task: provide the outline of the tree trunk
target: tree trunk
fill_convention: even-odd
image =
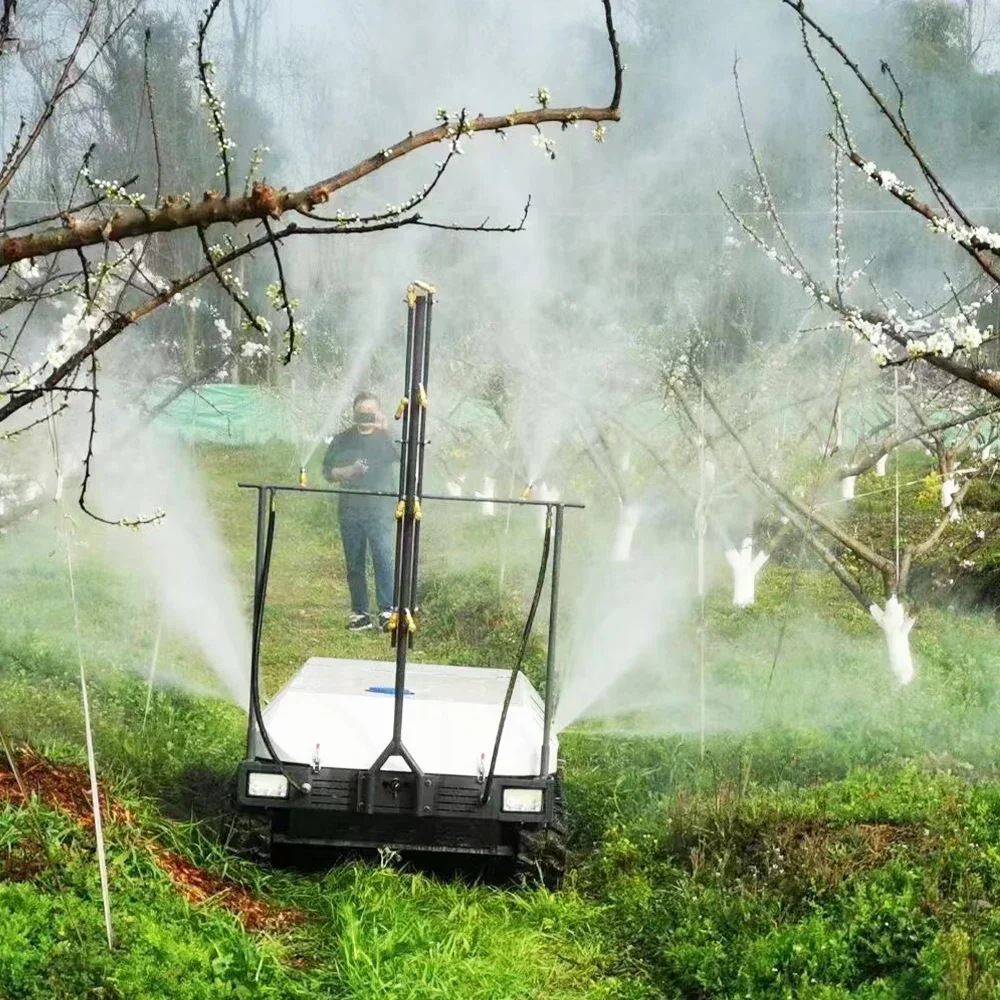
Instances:
[[[883,630],[890,669],[902,685],[907,685],[913,680],[914,670],[908,637],[915,620],[906,615],[904,609],[895,594],[889,597],[884,610],[873,603],[869,609],[873,618]]]

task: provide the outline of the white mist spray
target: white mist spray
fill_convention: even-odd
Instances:
[[[228,556],[199,481],[179,447],[148,428],[135,431],[107,453],[96,452],[93,503],[108,514],[149,515],[156,509],[166,512],[161,520],[131,533],[115,526],[106,528],[105,539],[122,573],[139,569],[152,581],[155,597],[167,627],[186,637],[203,655],[220,680],[228,696],[245,708],[249,687],[249,630],[229,563]],[[98,436],[98,441],[111,439],[111,432]]]

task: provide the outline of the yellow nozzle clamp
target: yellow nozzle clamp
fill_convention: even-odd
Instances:
[[[421,504],[419,499],[415,498],[413,501],[413,515],[415,520],[421,520],[422,516],[422,509]]]
[[[409,404],[409,399],[405,396],[400,399],[400,401],[395,412],[394,419],[400,420],[405,412]]]
[[[401,498],[397,503],[395,511],[395,517],[398,521],[400,519],[404,516],[405,510],[405,501]]]
[[[299,486],[307,486],[307,479],[306,468],[304,467],[300,467],[299,474]]]
[[[394,610],[390,613],[386,628],[387,633],[395,633],[398,627],[400,619],[397,611]]]
[[[521,494],[521,498],[526,500],[531,498],[533,488],[532,484],[528,484],[524,489]]]
[[[419,288],[427,293],[431,295],[436,294],[436,289],[428,283],[417,280],[412,283],[411,288]]]
[[[412,309],[414,307],[416,300],[416,288],[415,284],[408,285],[407,294],[407,301],[408,307]]]
[[[413,617],[409,609],[404,609],[403,613],[407,630],[412,633],[416,633],[416,625]]]
[[[428,397],[425,389],[422,383],[418,385],[418,401],[421,408],[426,409],[428,404]]]

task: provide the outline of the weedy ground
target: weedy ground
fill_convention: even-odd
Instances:
[[[922,608],[914,639],[918,677],[903,696],[893,692],[875,630],[826,578],[778,564],[766,569],[756,608],[737,612],[720,593],[710,605],[710,670],[735,696],[743,726],[733,733],[665,735],[628,736],[594,723],[564,735],[572,865],[566,886],[555,894],[532,884],[512,888],[437,877],[383,859],[309,873],[263,869],[242,857],[229,800],[246,729],[242,711],[213,696],[156,688],[147,716],[144,674],[156,625],[142,593],[103,566],[81,532],[78,581],[98,759],[103,782],[115,949],[106,948],[85,774],[78,677],[62,550],[45,521],[3,542],[6,579],[0,593],[0,726],[17,747],[28,800],[5,765],[0,770],[0,997],[9,1000],[53,998],[382,997],[418,998],[615,997],[987,998],[1000,996],[1000,816],[997,627],[987,617]],[[388,656],[381,638],[344,635],[342,569],[331,512],[317,503],[281,507],[264,653],[266,684],[271,691],[311,654]],[[428,518],[427,621],[420,655],[438,661],[504,664],[515,649],[536,556],[510,561],[507,587],[500,591],[494,570],[444,564]],[[251,474],[290,477],[284,457],[210,451],[199,458],[238,576],[250,578],[254,505],[231,484]],[[449,525],[473,548],[502,552],[496,525],[465,515]],[[162,656],[180,672],[197,673],[193,655],[171,640]],[[522,524],[515,540],[530,553],[539,533]],[[784,652],[775,664],[775,642],[784,628]],[[538,670],[542,647],[534,646],[530,668]]]

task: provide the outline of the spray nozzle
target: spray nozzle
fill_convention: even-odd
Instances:
[[[299,470],[299,475],[298,480],[299,486],[304,487],[308,485],[307,475],[305,466],[301,466]]]
[[[526,500],[531,498],[534,488],[534,482],[529,482],[525,487],[521,493],[521,498]]]

